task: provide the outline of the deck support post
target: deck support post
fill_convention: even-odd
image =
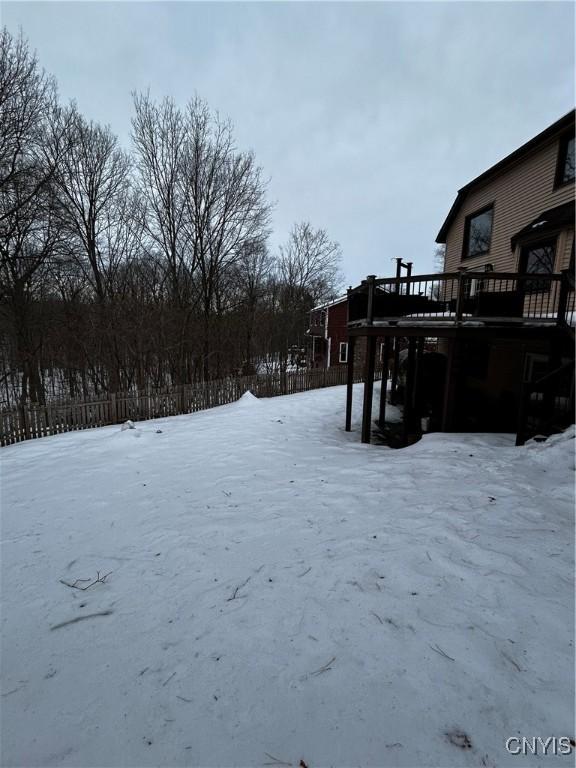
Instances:
[[[371,425],[372,405],[374,381],[376,341],[376,337],[372,335],[366,337],[366,355],[365,364],[364,387],[363,409],[362,422],[362,432],[361,441],[364,443],[370,443],[371,431]]]
[[[545,387],[543,395],[543,415],[545,420],[550,423],[553,421],[555,408],[556,396],[555,384],[553,380],[547,381]],[[561,366],[562,357],[560,349],[557,341],[551,340],[549,349],[548,368],[548,374],[552,373]]]
[[[348,342],[347,376],[346,405],[345,431],[349,432],[351,431],[353,395],[354,373],[354,366],[355,348],[356,336],[350,336]]]
[[[414,433],[414,409],[416,353],[416,337],[410,337],[408,343],[407,369],[404,399],[403,428],[404,436],[404,442],[407,443],[410,435]]]
[[[419,409],[422,400],[420,390],[422,382],[423,362],[425,339],[424,337],[417,337],[416,354],[415,378],[413,399],[416,417],[420,419],[422,415]],[[417,425],[418,431],[421,431],[421,424],[419,420]]]
[[[391,341],[391,337],[386,336],[383,349],[382,372],[381,387],[379,413],[378,424],[383,430],[385,423],[387,388]]]
[[[446,372],[441,430],[444,432],[451,431],[453,424],[455,385],[456,371],[454,370],[456,359],[456,345],[457,343],[455,337],[448,339],[448,350]]]

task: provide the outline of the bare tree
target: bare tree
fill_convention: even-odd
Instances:
[[[40,300],[45,294],[44,280],[48,260],[53,257],[60,234],[54,218],[54,200],[50,184],[54,170],[44,151],[49,136],[58,148],[58,157],[62,152],[62,138],[55,129],[56,93],[54,82],[39,67],[37,60],[22,37],[13,38],[5,28],[0,33],[0,297],[5,330],[11,329],[13,363],[18,372],[15,378],[19,388],[19,399],[42,400],[41,375],[39,357],[45,326],[40,315]]]
[[[235,147],[231,123],[210,112],[207,104],[198,98],[189,103],[187,113],[187,137],[183,180],[187,205],[186,227],[189,241],[193,245],[194,261],[199,275],[198,282],[204,329],[203,359],[204,375],[207,379],[211,374],[212,355],[216,352],[216,373],[219,368],[219,323],[213,321],[221,316],[225,307],[228,275],[247,248],[258,249],[264,247],[268,234],[270,207],[265,198],[266,186],[252,153],[239,152]]]
[[[181,305],[186,301],[184,287],[194,270],[194,264],[186,264],[186,258],[188,251],[183,230],[186,205],[186,192],[182,183],[182,169],[186,136],[186,126],[182,111],[177,108],[173,100],[167,98],[158,104],[152,101],[149,94],[133,94],[135,114],[132,120],[132,135],[136,156],[136,166],[139,173],[138,181],[146,206],[145,226],[155,251],[160,253],[165,262],[170,293],[174,304]]]
[[[244,332],[244,353],[242,363],[243,374],[250,375],[255,372],[254,359],[255,336],[258,332],[258,324],[266,323],[265,311],[269,303],[270,293],[270,283],[274,265],[273,260],[264,243],[257,241],[256,243],[248,242],[241,250],[231,275],[231,282],[233,293],[233,306],[240,325]]]
[[[73,105],[69,110],[62,110],[60,119],[65,123],[69,139],[67,150],[56,164],[54,179],[58,193],[62,221],[71,236],[78,264],[86,280],[90,283],[99,302],[103,302],[110,292],[111,282],[119,260],[123,255],[123,250],[110,247],[117,243],[115,236],[116,229],[125,226],[126,204],[130,189],[129,178],[130,158],[119,146],[117,138],[108,128],[85,120]]]
[[[436,272],[440,273],[445,271],[445,264],[446,246],[443,244],[437,244],[434,253],[433,261],[434,263],[434,268]]]
[[[309,222],[302,222],[294,225],[289,235],[287,243],[280,247],[276,286],[278,306],[276,323],[277,327],[277,346],[279,351],[281,367],[285,367],[288,359],[288,350],[291,345],[303,346],[309,310],[315,305],[334,299],[342,283],[342,277],[340,271],[341,251],[338,243],[331,241],[324,229],[314,229]]]
[[[285,287],[288,301],[304,301],[312,305],[335,298],[336,294],[342,283],[342,276],[340,270],[341,252],[339,244],[330,240],[325,230],[315,229],[306,221],[293,226],[286,244],[280,247],[279,272],[280,278]]]

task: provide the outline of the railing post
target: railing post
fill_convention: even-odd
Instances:
[[[407,278],[411,278],[413,263],[411,262],[407,262],[406,267],[406,274]],[[406,285],[406,295],[410,295],[410,282],[411,281],[407,280]]]
[[[368,289],[367,310],[367,317],[366,319],[367,325],[372,325],[374,316],[374,303],[375,287],[375,283],[376,275],[367,275],[366,281]]]
[[[460,323],[462,319],[463,305],[463,297],[464,275],[464,270],[460,270],[458,276],[458,285],[456,302],[455,319],[456,323]]]
[[[557,324],[566,324],[566,314],[568,302],[569,287],[569,280],[566,271],[562,271],[561,276],[559,297],[558,301],[557,320]]]

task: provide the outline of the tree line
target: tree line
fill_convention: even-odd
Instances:
[[[285,370],[294,349],[303,347],[309,308],[333,297],[340,286],[340,247],[323,231],[306,222],[296,223],[275,253],[269,247],[272,207],[267,196],[267,181],[252,152],[237,147],[232,124],[196,95],[182,107],[169,98],[156,102],[148,93],[134,93],[130,149],[123,148],[110,128],[84,118],[74,103],[60,104],[55,80],[43,70],[25,38],[2,29],[0,41],[0,402],[43,402],[51,396],[85,397],[104,392],[166,387],[254,371],[273,365]]]

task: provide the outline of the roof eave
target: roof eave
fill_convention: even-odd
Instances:
[[[576,110],[572,109],[568,113],[482,173],[459,190],[456,198],[436,238],[436,243],[445,244],[448,231],[458,212],[469,190],[485,182],[506,168],[524,157],[544,143],[563,133],[575,123]]]

